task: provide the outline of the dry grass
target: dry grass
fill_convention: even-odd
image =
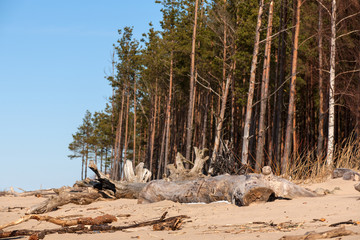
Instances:
[[[317,182],[326,180],[331,174],[331,171],[327,168],[326,163],[326,157],[316,157],[316,149],[312,150],[306,150],[296,156],[293,161],[289,164],[289,168],[284,175],[292,179],[292,180]],[[359,141],[352,137],[351,138],[344,140],[341,145],[335,148],[334,157],[334,161],[333,168],[347,168],[352,169],[356,171],[360,171],[360,145]]]

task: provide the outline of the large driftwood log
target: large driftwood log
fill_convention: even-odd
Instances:
[[[162,180],[152,181],[144,187],[139,196],[139,203],[147,203],[165,200],[170,200],[183,203],[198,202],[203,202],[207,203],[216,201],[225,200],[233,203],[239,206],[246,206],[254,202],[265,202],[276,198],[274,197],[291,199],[298,197],[315,197],[317,194],[288,181],[282,178],[277,177],[272,174],[270,168],[265,167],[263,171],[267,175],[261,174],[237,175],[238,176],[223,175],[187,181],[170,182]]]
[[[147,174],[142,165],[137,168],[134,174],[128,174],[129,180],[138,182],[114,181],[98,170],[96,165],[92,162],[89,164],[89,168],[96,174],[97,180],[87,180],[76,184],[79,188],[62,189],[55,191],[58,195],[49,199],[42,203],[31,208],[27,214],[37,214],[51,211],[67,203],[84,204],[88,204],[102,198],[132,198],[139,199],[139,203],[146,203],[164,200],[170,200],[183,203],[196,202],[203,202],[207,203],[215,201],[225,200],[240,206],[246,206],[254,202],[263,202],[271,200],[275,198],[285,198],[290,199],[298,197],[313,197],[318,195],[282,178],[273,175],[270,167],[263,167],[263,174],[233,175],[222,175],[214,177],[204,176],[202,172],[203,165],[208,158],[204,156],[205,150],[200,150],[195,148],[196,160],[194,166],[191,170],[186,170],[183,164],[185,160],[179,153],[176,161],[176,165],[170,165],[169,168],[171,173],[168,179],[152,181],[148,183],[143,182],[148,179]]]

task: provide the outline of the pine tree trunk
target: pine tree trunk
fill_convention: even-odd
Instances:
[[[152,176],[156,176],[155,175],[153,172],[153,163],[154,147],[155,141],[156,127],[157,117],[157,113],[158,105],[157,107],[158,99],[158,92],[157,94],[158,88],[158,80],[156,79],[155,93],[154,102],[155,100],[154,110],[151,127],[150,136],[150,145],[149,150],[150,148],[149,159],[149,167],[150,171],[152,174]]]
[[[208,114],[209,102],[210,90],[208,90],[206,97],[204,110],[203,123],[202,136],[202,140],[201,149],[207,148],[206,147],[207,125],[208,118]]]
[[[128,127],[129,117],[130,99],[130,95],[128,91],[127,95],[126,112],[125,126],[124,147],[124,163],[127,159],[127,155],[128,143]],[[120,171],[119,180],[122,178],[122,171]],[[121,165],[122,165],[121,161],[120,164]]]
[[[252,60],[250,76],[250,80],[248,96],[247,104],[245,121],[244,126],[243,142],[242,151],[242,164],[248,164],[249,146],[249,139],[250,127],[252,115],[252,105],[254,93],[255,86],[255,82],[257,63],[258,54],[259,50],[260,30],[262,18],[264,2],[264,0],[261,0],[260,3],[257,21],[255,37],[254,50]]]
[[[276,97],[276,100],[274,104],[274,113],[273,120],[274,124],[272,134],[272,140],[273,146],[274,147],[270,148],[269,156],[274,158],[276,163],[277,168],[276,172],[280,172],[281,161],[282,125],[282,117],[283,95],[283,89],[282,85],[285,80],[286,53],[286,43],[287,33],[285,30],[287,27],[287,4],[288,4],[287,0],[282,0],[282,3],[280,15],[280,29],[281,33],[280,33],[278,46],[279,50],[278,54],[277,73],[276,77],[277,81],[277,85],[276,86],[278,90]]]
[[[119,115],[118,126],[116,130],[115,152],[114,157],[114,163],[112,171],[112,178],[116,180],[120,179],[119,178],[121,164],[122,158],[121,146],[122,138],[123,117],[124,107],[125,93],[125,89],[123,89],[121,95],[121,107]]]
[[[296,13],[296,20],[295,31],[293,41],[293,52],[292,61],[291,78],[289,98],[288,116],[287,118],[286,131],[284,151],[284,155],[282,159],[281,172],[284,173],[287,171],[291,152],[292,134],[294,134],[294,129],[293,127],[295,110],[296,80],[297,63],[298,47],[298,39],[300,27],[300,14],[301,0],[297,0]]]
[[[263,69],[262,83],[261,90],[261,101],[260,112],[259,127],[258,140],[256,154],[256,163],[255,168],[256,172],[260,172],[264,161],[264,149],[266,133],[265,124],[266,114],[266,110],[268,99],[269,75],[270,70],[271,50],[272,21],[273,17],[273,7],[274,3],[273,0],[270,3],[268,21],[267,36],[265,50]]]
[[[170,150],[169,148],[170,142],[170,130],[171,110],[172,93],[173,77],[173,51],[171,51],[170,62],[170,71],[169,88],[169,92],[167,105],[166,116],[166,136],[165,149],[164,168],[164,173],[166,173],[166,167],[168,163],[169,154]]]
[[[135,170],[136,162],[135,164],[136,156],[136,133],[137,119],[136,106],[137,108],[136,92],[137,92],[136,79],[134,79],[134,96],[133,102],[134,100],[134,118],[133,135],[133,167]]]
[[[319,121],[318,132],[317,153],[317,158],[321,158],[323,154],[324,136],[324,116],[325,118],[324,106],[323,81],[323,28],[323,19],[322,14],[323,10],[321,5],[319,4],[318,9],[319,7],[318,33],[319,39],[318,39],[319,61]]]
[[[195,50],[196,40],[197,22],[198,4],[198,0],[196,0],[195,3],[195,8],[193,32],[192,41],[191,62],[190,77],[189,106],[187,120],[187,125],[186,146],[186,159],[191,160],[192,135],[193,127],[193,113],[194,99],[195,71]]]
[[[335,71],[336,37],[336,0],[332,0],[332,4],[331,27],[331,41],[330,64],[330,75],[329,98],[329,111],[328,136],[327,155],[326,162],[328,167],[331,168],[333,163],[334,142],[335,126],[335,102],[334,98],[335,88]]]
[[[215,139],[212,156],[210,164],[209,174],[213,173],[213,169],[211,166],[214,162],[219,148],[221,133],[225,116],[226,105],[227,99],[228,94],[231,81],[231,74],[229,73],[227,78],[226,81],[225,88],[223,92],[222,97],[221,107],[219,119],[218,119],[215,131]]]

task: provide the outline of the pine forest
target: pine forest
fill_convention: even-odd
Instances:
[[[132,25],[118,30],[118,41],[114,43],[110,69],[103,81],[111,86],[112,92],[104,109],[97,112],[87,111],[69,146],[70,158],[82,162],[81,179],[88,177],[87,166],[92,159],[99,169],[115,180],[122,180],[125,160],[131,160],[134,167],[142,161],[154,180],[168,176],[167,164],[174,163],[178,151],[187,159],[186,168],[191,168],[195,158],[194,147],[208,150],[205,174],[216,175],[227,173],[237,175],[243,171],[260,172],[263,166],[270,166],[275,174],[301,179],[317,176],[336,167],[360,168],[360,0],[162,0],[156,2],[161,5],[162,19],[160,23],[161,29],[157,30],[150,23],[150,30],[140,39],[134,39]]]

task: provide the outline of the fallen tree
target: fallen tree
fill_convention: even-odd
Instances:
[[[182,203],[199,202],[203,202],[207,203],[224,200],[240,206],[246,206],[254,202],[264,202],[273,200],[276,198],[283,198],[290,199],[298,197],[314,197],[318,195],[287,180],[273,175],[270,167],[264,167],[261,174],[233,175],[222,175],[213,177],[203,175],[202,170],[204,164],[208,158],[205,154],[205,150],[200,150],[195,148],[196,159],[192,169],[185,169],[184,164],[187,160],[182,155],[178,153],[175,163],[167,166],[170,172],[169,178],[161,180],[156,180],[146,183],[149,178],[149,172],[140,163],[134,172],[131,162],[126,164],[125,178],[130,181],[114,181],[98,170],[96,165],[92,162],[89,164],[89,168],[96,174],[97,180],[87,180],[77,183],[77,192],[70,188],[66,191],[57,191],[58,195],[47,200],[39,205],[32,207],[27,214],[37,214],[51,211],[62,205],[69,203],[82,204],[87,204],[102,199],[136,198],[139,203],[149,203],[164,200],[169,200]]]

